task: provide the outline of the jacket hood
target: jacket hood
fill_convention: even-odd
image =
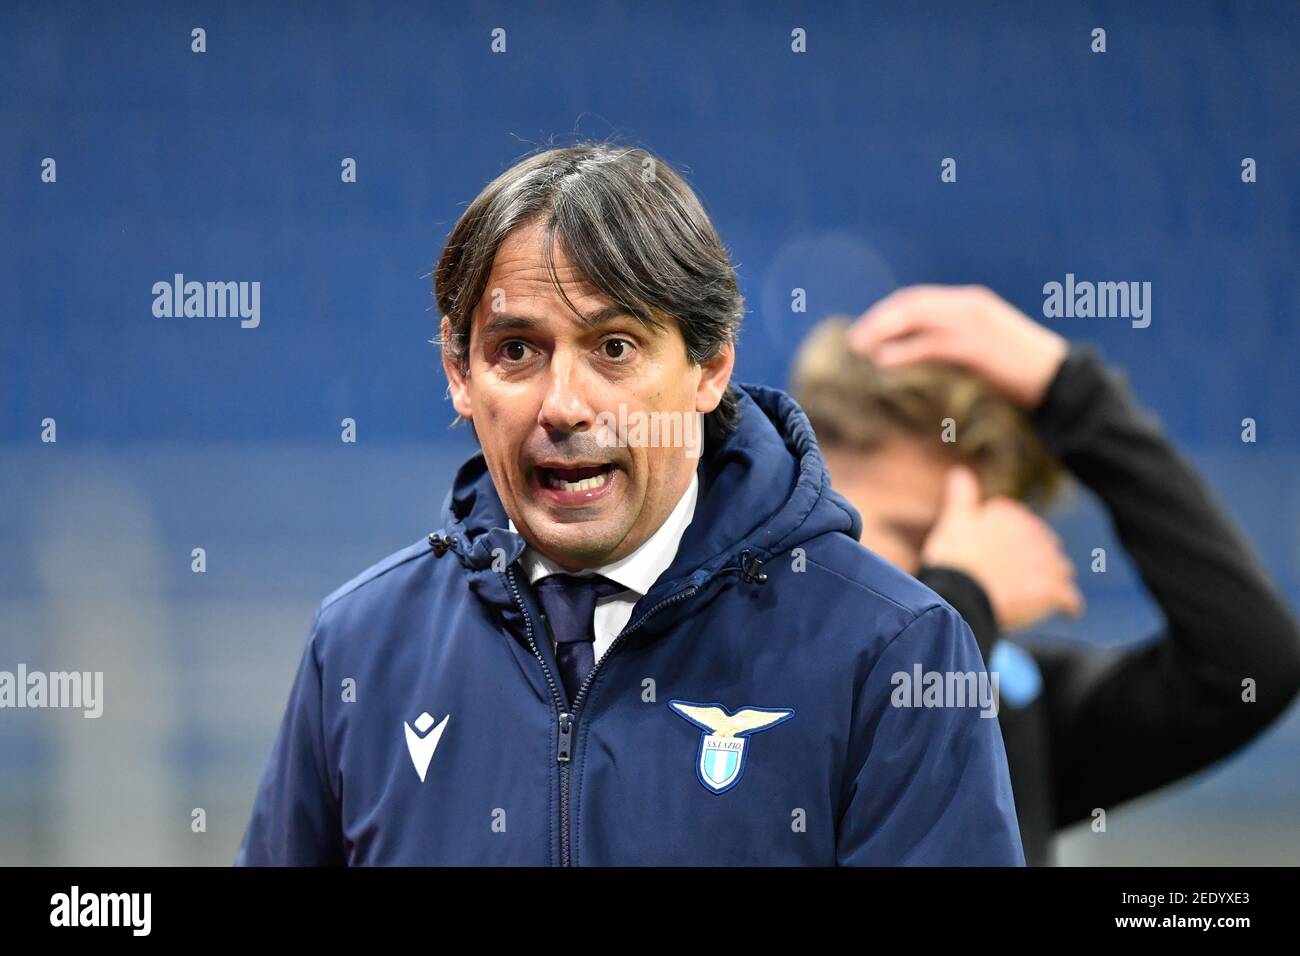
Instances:
[[[654,604],[685,588],[702,588],[726,570],[758,572],[753,560],[763,561],[827,532],[843,532],[858,541],[861,531],[861,515],[841,496],[831,489],[827,469],[806,415],[789,394],[771,387],[736,383],[739,419],[736,429],[702,454],[699,466],[700,487],[694,517],[683,536],[676,557],[641,603]],[[523,537],[508,530],[508,518],[490,477],[483,454],[479,451],[462,465],[443,504],[444,536],[470,572],[490,571],[495,556],[513,564],[526,545]],[[753,572],[744,579],[758,580]]]

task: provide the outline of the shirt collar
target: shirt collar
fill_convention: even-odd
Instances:
[[[698,492],[698,470],[692,477],[690,484],[664,523],[640,546],[630,554],[614,562],[585,572],[575,572],[580,575],[599,574],[642,596],[647,593],[658,578],[673,562],[683,535],[693,518]],[[567,571],[527,545],[519,560],[528,574],[530,584],[548,575],[576,573]],[[513,521],[509,519],[509,531],[518,533]]]

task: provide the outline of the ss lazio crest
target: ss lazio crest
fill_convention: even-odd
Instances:
[[[794,710],[747,707],[730,714],[721,704],[705,704],[673,699],[669,701],[670,709],[706,732],[701,737],[696,765],[697,777],[710,793],[721,794],[734,787],[739,781],[745,765],[747,739],[750,735],[769,729],[794,716]]]

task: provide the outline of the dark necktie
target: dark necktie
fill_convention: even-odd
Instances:
[[[597,600],[624,591],[625,587],[600,575],[582,576],[554,574],[541,579],[533,585],[550,627],[552,636],[556,642],[556,659],[571,703],[594,665],[594,640],[593,617]]]

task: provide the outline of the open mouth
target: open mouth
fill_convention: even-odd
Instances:
[[[548,467],[542,466],[537,469],[540,484],[544,487],[555,491],[571,493],[597,490],[608,482],[614,467],[611,463],[568,468]]]

